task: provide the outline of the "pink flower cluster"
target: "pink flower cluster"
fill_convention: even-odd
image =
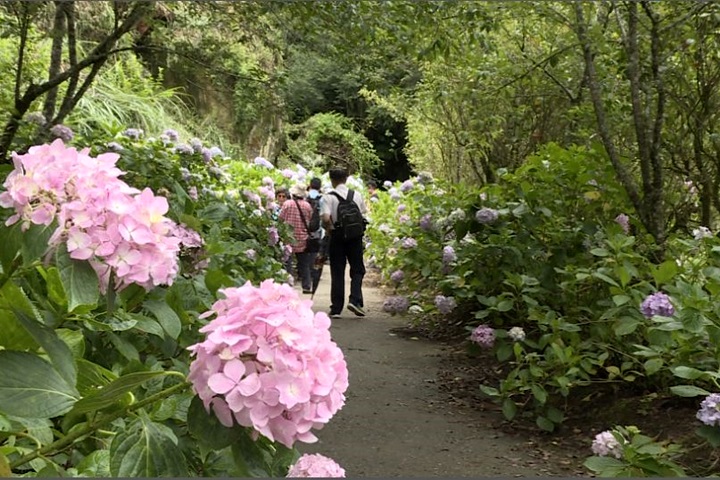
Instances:
[[[270,439],[291,448],[296,440],[309,443],[317,440],[311,429],[320,428],[344,405],[348,379],[348,370],[342,351],[330,338],[330,318],[324,313],[311,311],[312,301],[301,299],[291,286],[266,280],[257,287],[247,283],[241,287],[220,290],[226,298],[218,301],[202,317],[218,314],[216,318],[199,330],[207,335],[205,340],[189,348],[196,357],[190,367],[189,379],[208,410],[212,409],[222,424],[229,427],[236,423],[251,428]]]
[[[345,478],[345,470],[333,460],[320,454],[303,454],[288,470],[287,478]]]
[[[8,176],[4,184],[7,191],[0,194],[0,206],[14,208],[16,213],[6,221],[7,226],[22,220],[24,230],[32,224],[49,226],[57,218],[58,225],[49,242],[52,247],[65,242],[71,258],[89,261],[99,275],[103,291],[108,286],[110,274],[114,273],[117,288],[121,289],[131,283],[136,283],[148,289],[160,284],[171,284],[178,271],[178,253],[183,239],[176,236],[178,226],[164,215],[168,210],[168,201],[163,197],[155,196],[149,188],[139,192],[118,178],[123,172],[114,165],[119,157],[117,153],[104,153],[95,158],[89,155],[89,148],[79,151],[68,147],[59,139],[49,144],[31,147],[27,154],[13,156],[15,168]],[[198,242],[194,237],[190,242]]]

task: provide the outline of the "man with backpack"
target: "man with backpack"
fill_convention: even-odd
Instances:
[[[345,284],[345,273],[346,261],[350,266],[350,276],[351,282],[348,309],[358,316],[365,316],[362,291],[362,281],[365,274],[365,268],[363,258],[364,247],[363,238],[367,222],[365,216],[367,209],[362,195],[348,188],[345,183],[348,176],[347,170],[343,168],[332,168],[329,173],[333,189],[324,195],[321,204],[321,214],[323,225],[329,237],[329,254],[331,278],[331,305],[329,314],[331,318],[339,318],[344,306]]]

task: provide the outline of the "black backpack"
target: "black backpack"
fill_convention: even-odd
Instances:
[[[313,212],[308,224],[308,229],[309,233],[315,232],[320,229],[320,197],[312,199],[310,198],[306,199],[311,206]]]
[[[353,201],[354,191],[349,189],[347,199],[343,199],[337,192],[330,192],[338,198],[339,202],[337,209],[337,219],[335,223],[333,233],[338,235],[345,240],[354,240],[363,236],[365,229],[365,220],[357,204]]]

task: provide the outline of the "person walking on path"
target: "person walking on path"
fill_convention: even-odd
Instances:
[[[346,169],[337,167],[330,170],[329,175],[333,188],[323,196],[321,204],[321,217],[326,233],[329,237],[329,255],[331,279],[331,304],[329,314],[331,318],[339,318],[344,306],[345,286],[345,273],[346,263],[350,264],[350,278],[351,282],[348,309],[358,316],[365,316],[362,289],[362,281],[366,272],[363,257],[364,250],[363,239],[366,222],[367,208],[362,195],[348,188],[346,184],[348,173]]]
[[[315,256],[317,251],[313,252],[307,250],[309,236],[308,232],[307,223],[312,215],[312,207],[305,199],[307,194],[304,186],[300,185],[294,185],[290,190],[291,199],[282,204],[279,215],[279,219],[287,223],[292,227],[294,239],[292,246],[293,255],[287,261],[286,268],[289,274],[293,275],[293,257],[294,255],[297,260],[297,265],[303,292],[308,294],[312,292],[312,284],[311,271]]]

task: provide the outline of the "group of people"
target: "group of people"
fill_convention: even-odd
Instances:
[[[276,200],[280,207],[278,218],[291,226],[294,237],[292,253],[285,266],[289,274],[294,274],[293,266],[296,260],[298,274],[304,294],[313,293],[313,266],[321,267],[329,259],[331,279],[331,302],[329,314],[331,318],[339,318],[345,304],[345,271],[348,263],[350,267],[350,292],[347,309],[358,316],[365,316],[362,288],[362,281],[365,274],[363,236],[366,224],[367,207],[362,195],[346,187],[348,172],[345,168],[332,168],[329,173],[332,188],[326,194],[321,194],[321,179],[313,178],[308,186],[298,184],[291,187],[288,191],[278,190]]]

